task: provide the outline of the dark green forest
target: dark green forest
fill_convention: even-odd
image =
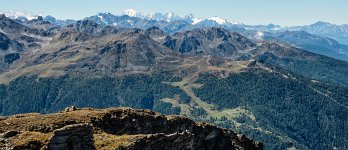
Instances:
[[[282,71],[277,74],[261,71],[254,70],[231,75],[225,79],[221,79],[211,74],[205,74],[200,76],[197,82],[203,84],[203,88],[198,88],[194,91],[202,100],[216,105],[218,109],[229,108],[234,108],[240,106],[244,106],[255,115],[258,123],[265,128],[271,131],[281,133],[311,149],[332,149],[331,144],[338,145],[348,148],[347,140],[348,138],[348,100],[348,89],[346,88],[319,82],[315,83],[300,76],[284,78],[280,73],[287,73]],[[241,132],[254,136],[253,138],[267,142],[274,142],[269,145],[265,145],[267,149],[283,149],[295,143],[290,142],[284,145],[284,143],[276,143],[272,136],[246,129]]]
[[[180,108],[172,108],[172,104],[162,102],[159,100],[166,97],[171,98],[175,95],[180,94],[182,98],[187,98],[188,96],[178,88],[162,83],[162,81],[173,81],[178,79],[164,74],[159,74],[151,76],[147,75],[138,74],[136,75],[130,75],[120,78],[114,78],[106,77],[90,79],[77,77],[71,78],[71,77],[47,78],[25,77],[18,78],[10,83],[9,85],[0,85],[1,115],[8,115],[22,113],[36,112],[41,113],[50,113],[59,111],[71,105],[74,105],[78,107],[86,107],[101,108],[122,106],[135,108],[152,109],[167,114],[177,114],[180,112]]]
[[[339,85],[343,86],[348,87],[348,80],[346,80],[348,73],[348,62],[344,61],[336,60],[325,56],[317,55],[318,58],[312,60],[310,59],[304,59],[284,58],[280,58],[269,52],[267,52],[257,57],[257,60],[262,63],[269,66],[277,66],[291,71],[295,73],[299,74],[308,78],[329,82]]]

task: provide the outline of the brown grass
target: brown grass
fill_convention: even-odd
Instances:
[[[34,146],[30,146],[33,142],[37,143],[36,145],[40,147],[47,144],[49,141],[49,139],[52,135],[52,133],[48,133],[46,134],[38,132],[24,132],[22,133],[21,133],[16,136],[11,138],[10,141],[10,142],[14,148],[19,148],[19,149],[27,147],[32,147]]]
[[[138,139],[145,137],[145,135],[116,135],[108,134],[104,132],[98,132],[100,133],[96,133],[92,136],[94,136],[94,144],[97,150],[105,150],[116,149],[120,147],[126,147],[132,144],[133,143]]]

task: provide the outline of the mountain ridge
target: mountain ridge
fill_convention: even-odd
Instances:
[[[185,27],[186,26],[200,27],[215,26],[221,26],[232,29],[236,31],[251,30],[266,32],[276,32],[289,30],[292,31],[303,31],[320,36],[333,38],[341,43],[348,45],[348,34],[347,30],[348,26],[347,24],[338,25],[332,24],[325,22],[319,21],[310,25],[294,26],[281,26],[272,24],[264,25],[246,25],[242,23],[234,21],[229,21],[215,16],[208,18],[201,18],[195,17],[191,14],[181,17],[173,13],[142,13],[137,11],[133,9],[129,9],[117,15],[112,14],[107,12],[103,13],[98,13],[93,16],[87,17],[84,19],[91,19],[100,24],[107,25],[119,25],[120,22],[110,18],[118,18],[122,16],[128,16],[132,18],[137,18],[143,20],[165,22],[170,23],[179,22],[186,23]],[[28,16],[27,13],[17,12],[2,12],[12,19],[20,18],[23,21],[31,20],[36,18],[40,15],[29,15],[28,19],[25,19],[25,16]],[[58,25],[66,25],[70,24],[75,21],[70,19],[64,20],[60,20],[48,15],[44,19]],[[135,27],[139,27],[139,25],[134,26],[133,24],[123,24],[124,26]],[[174,31],[170,30],[165,31],[175,32],[180,31],[180,27]],[[147,28],[151,26],[159,26],[152,23],[151,25],[144,28],[143,29]],[[23,17],[20,17],[16,14],[22,14]]]
[[[116,15],[127,15],[127,16],[140,18],[150,20],[152,19],[158,21],[166,21],[168,22],[178,20],[192,19],[197,20],[214,20],[219,24],[224,24],[221,22],[228,22],[234,24],[239,24],[243,25],[245,24],[235,21],[229,21],[225,19],[221,18],[217,16],[213,16],[209,18],[198,18],[191,14],[189,14],[183,17],[181,17],[177,15],[173,12],[162,13],[158,12],[154,13],[146,13],[138,12],[137,10],[133,9],[127,9],[122,12]],[[3,14],[12,19],[22,18],[26,18],[23,20],[31,20],[35,19],[40,16],[44,16],[42,14],[34,15],[34,14],[17,11],[9,11],[5,12],[1,12],[1,14]],[[321,21],[317,21],[307,26],[320,26],[324,25],[326,26],[330,25],[341,26],[347,26],[348,24],[342,24],[340,25],[332,24],[328,22]],[[262,24],[254,25],[246,25],[252,27],[258,27],[256,26],[263,27],[271,27],[267,29],[270,30],[277,30],[277,28],[281,27],[280,25],[276,25],[272,23],[268,23],[270,24],[260,25]],[[114,15],[109,12],[99,12],[95,16],[105,15],[103,14]],[[296,25],[292,26],[285,26],[282,28],[295,28],[300,27],[302,26]],[[50,15],[47,15],[43,17],[53,17]],[[171,15],[174,19],[168,19]],[[161,16],[158,18],[154,17],[157,15]],[[266,30],[260,30],[263,31],[268,31]],[[73,20],[71,19],[66,19],[69,20]]]
[[[149,110],[135,110],[128,108],[93,109],[89,108],[79,109],[73,106],[67,108],[63,111],[53,114],[19,114],[15,116],[10,116],[2,117],[0,122],[1,126],[0,129],[3,133],[0,138],[3,142],[0,145],[1,148],[26,149],[113,149],[202,149],[238,149],[242,150],[247,149],[263,149],[262,143],[255,142],[241,134],[237,134],[230,130],[224,129],[211,125],[202,123],[198,123],[181,116],[165,116]],[[8,126],[5,122],[11,122],[14,126]],[[41,118],[35,121],[31,118]]]

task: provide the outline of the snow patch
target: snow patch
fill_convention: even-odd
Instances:
[[[227,21],[224,19],[222,19],[218,17],[212,17],[207,20],[211,20],[217,22],[219,24],[226,24]]]
[[[98,19],[99,17],[100,19],[103,23],[108,24],[105,20],[102,15],[98,15]]]
[[[172,19],[175,14],[172,12],[170,12],[166,14],[166,19],[167,17],[166,21],[169,21],[167,22],[171,21],[171,17]]]
[[[262,40],[264,36],[264,33],[260,31],[259,31],[255,34],[254,38],[260,40]]]
[[[205,19],[197,18],[193,18],[192,21],[193,26],[194,25],[204,20]]]
[[[131,25],[133,25],[133,21],[129,20],[126,21]]]

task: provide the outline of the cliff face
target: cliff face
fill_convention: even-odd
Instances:
[[[5,117],[0,117],[0,149],[50,149],[54,150],[73,149],[85,149],[83,150],[93,149],[164,149],[232,149],[261,150],[263,147],[262,143],[256,142],[240,134],[237,134],[230,130],[224,129],[204,123],[197,123],[187,118],[179,116],[165,116],[149,110],[136,110],[128,108],[92,109],[77,109],[72,107],[58,113],[45,115],[39,114],[23,114]]]

